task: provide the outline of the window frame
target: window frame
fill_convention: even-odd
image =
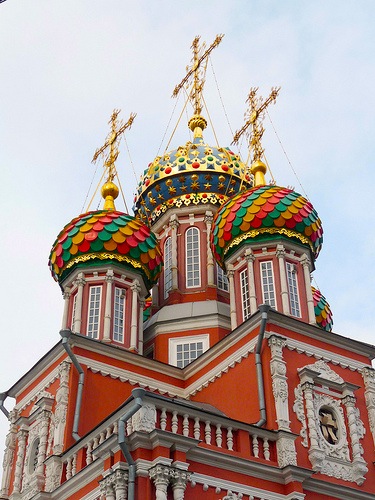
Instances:
[[[239,272],[239,276],[241,295],[242,313],[243,317],[243,321],[245,321],[251,316],[250,301],[250,293],[248,279],[248,272],[247,268],[246,268]]]
[[[186,288],[199,288],[201,285],[201,266],[200,243],[200,230],[196,226],[192,226],[187,229],[185,233],[185,272]],[[189,238],[192,233],[191,250],[191,254],[189,257]],[[187,268],[191,265],[192,267],[191,271]],[[196,237],[196,241],[194,241],[194,233]],[[189,274],[193,274],[190,279]]]
[[[114,287],[113,306],[113,320],[112,337],[113,341],[118,342],[123,344],[125,335],[125,318],[126,296],[126,289],[116,286]],[[116,332],[116,320],[118,320],[120,324],[118,327],[120,331]],[[121,300],[123,301],[118,304],[117,299]],[[115,338],[117,334],[118,338]],[[116,306],[118,305],[118,309]]]
[[[276,295],[275,280],[273,268],[273,263],[272,260],[260,261],[260,277],[262,292],[263,303],[268,304],[271,308],[276,309]],[[263,266],[268,266],[269,264],[269,269],[264,269],[267,273],[266,277],[263,274]],[[271,293],[273,294],[273,298],[266,298],[266,294],[270,294]],[[266,279],[267,290],[265,290],[265,281],[264,283],[265,277]],[[269,290],[272,285],[272,291]],[[270,275],[269,273],[270,270]]]
[[[217,288],[225,292],[229,292],[229,281],[227,275],[225,274],[223,269],[217,264],[216,265],[216,276]]]
[[[86,336],[93,339],[99,339],[99,334],[101,315],[102,288],[102,285],[91,285],[89,288],[88,304],[87,315],[87,319]],[[97,306],[95,303],[95,310],[97,309],[98,313],[97,314],[97,320],[92,322],[91,321],[91,312],[93,309],[91,302],[92,292],[95,288],[99,294],[99,300]],[[93,330],[93,332],[90,332],[90,327],[92,324],[96,326]]]
[[[168,299],[169,293],[172,289],[172,239],[169,235],[166,239],[164,243],[164,295],[164,299]],[[168,244],[168,249],[167,247]]]
[[[290,314],[295,317],[301,318],[301,312],[299,292],[298,282],[297,275],[297,269],[295,264],[287,261],[286,264],[286,271],[288,291],[289,298]]]
[[[196,359],[209,349],[209,334],[200,334],[198,335],[169,338],[169,364],[181,368],[185,367]],[[178,356],[177,354],[178,346],[182,346],[194,344],[202,343],[202,348],[200,353],[196,357],[191,359],[189,355],[189,361],[181,366],[178,366]],[[185,352],[184,350],[181,352]]]

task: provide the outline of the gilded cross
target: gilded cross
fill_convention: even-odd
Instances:
[[[262,97],[257,97],[256,94],[258,90],[258,86],[250,89],[249,95],[246,102],[249,103],[249,109],[245,115],[246,121],[242,128],[235,133],[232,144],[237,144],[241,136],[247,131],[251,125],[251,130],[249,144],[250,149],[252,152],[252,163],[260,160],[263,154],[264,150],[261,145],[261,141],[264,131],[263,125],[261,123],[264,118],[264,113],[268,105],[275,102],[281,87],[273,87],[269,96],[264,102]]]
[[[92,162],[95,163],[99,157],[105,158],[104,167],[107,171],[108,175],[107,181],[112,182],[116,174],[115,167],[115,162],[117,159],[119,152],[119,144],[122,136],[126,129],[130,129],[136,115],[131,113],[127,122],[123,124],[123,121],[118,119],[118,116],[121,110],[115,109],[112,114],[108,124],[111,125],[111,130],[106,139],[104,144],[101,148],[97,149],[93,157]]]
[[[219,45],[224,35],[223,34],[217,35],[214,41],[209,48],[205,50],[206,47],[204,42],[200,48],[199,43],[200,37],[198,36],[194,39],[191,47],[193,51],[192,67],[186,67],[187,73],[180,83],[175,88],[172,95],[173,97],[177,96],[179,92],[189,80],[192,74],[194,78],[191,92],[189,97],[193,102],[194,108],[194,112],[196,115],[200,115],[202,108],[202,92],[205,81],[205,77],[208,59],[208,57],[214,48]]]

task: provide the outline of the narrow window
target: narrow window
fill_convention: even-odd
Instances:
[[[121,289],[122,288],[115,287],[114,302],[114,311],[113,334],[113,340],[124,343],[124,314],[125,294],[125,290]]]
[[[248,283],[247,274],[247,269],[244,269],[240,274],[240,281],[241,289],[242,303],[243,317],[244,321],[249,318],[251,314],[250,307],[250,300]]]
[[[101,295],[101,286],[90,286],[89,299],[88,321],[87,328],[87,336],[96,339],[98,338],[99,328],[100,309]]]
[[[186,232],[186,287],[200,287],[200,265],[199,242],[199,230],[195,227],[190,227]]]
[[[74,296],[73,301],[72,319],[72,330],[74,333],[75,329],[75,320],[76,316],[77,298],[78,294],[77,292]]]
[[[217,270],[217,285],[220,290],[227,291],[228,293],[229,289],[229,281],[226,275],[221,267],[217,264],[216,266]]]
[[[201,355],[209,348],[209,335],[207,334],[201,335],[178,338],[173,338],[169,340],[169,363],[182,369]]]
[[[169,292],[172,288],[172,241],[171,237],[168,237],[165,242],[164,247],[164,298],[168,298]]]
[[[272,308],[276,308],[274,280],[272,263],[270,260],[265,262],[261,262],[261,276],[262,282],[263,302],[271,306]]]
[[[296,271],[295,265],[291,263],[287,262],[286,264],[288,288],[289,292],[290,308],[291,315],[296,317],[300,317],[300,307],[298,289]]]

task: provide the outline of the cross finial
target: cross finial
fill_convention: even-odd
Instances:
[[[99,157],[105,158],[104,163],[104,167],[107,171],[107,182],[112,182],[116,174],[115,165],[119,152],[119,144],[122,136],[126,129],[130,129],[136,115],[132,112],[128,120],[124,125],[123,120],[118,120],[118,116],[121,110],[115,109],[112,114],[108,124],[111,125],[111,130],[107,137],[103,146],[97,149],[93,157],[92,162],[95,163]]]
[[[264,132],[262,122],[264,118],[264,113],[268,105],[275,102],[281,87],[273,87],[270,94],[264,102],[262,97],[257,97],[256,94],[258,90],[258,86],[253,88],[251,88],[246,102],[249,103],[249,108],[245,116],[246,121],[242,128],[235,133],[232,144],[237,144],[241,136],[246,132],[249,134],[249,149],[251,150],[252,156],[252,169],[254,174],[259,173],[259,178],[255,180],[255,185],[265,184],[264,175],[266,171],[266,167],[261,159],[264,152],[264,149],[261,144],[261,140]],[[249,133],[248,130],[251,125],[251,132]]]
[[[187,67],[187,73],[180,83],[174,89],[172,96],[176,97],[185,84],[189,82],[190,77],[193,75],[193,83],[189,95],[189,97],[193,103],[195,115],[200,115],[202,108],[202,92],[205,81],[205,77],[208,59],[208,57],[212,50],[219,45],[224,35],[223,34],[217,35],[214,41],[207,50],[204,42],[199,48],[199,43],[200,37],[198,36],[194,39],[191,47],[193,51],[192,67]]]

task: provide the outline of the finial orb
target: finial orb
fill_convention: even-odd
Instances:
[[[103,198],[105,199],[109,196],[115,199],[118,197],[119,191],[118,187],[112,182],[110,181],[104,184],[101,189],[101,193]]]

